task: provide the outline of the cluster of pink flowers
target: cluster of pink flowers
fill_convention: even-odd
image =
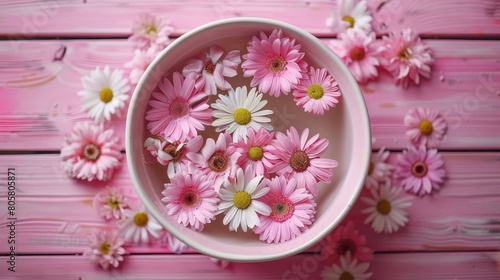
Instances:
[[[300,51],[301,46],[292,38],[285,36],[281,30],[274,30],[269,34],[262,32],[250,40],[247,46],[247,53],[241,55],[239,50],[227,51],[217,45],[210,46],[206,51],[185,62],[180,70],[160,81],[156,90],[151,95],[145,117],[151,136],[144,141],[145,151],[157,159],[158,163],[165,166],[169,180],[163,192],[166,212],[184,226],[200,231],[220,215],[224,215],[223,222],[232,231],[252,229],[262,241],[279,243],[290,240],[300,235],[313,223],[316,205],[314,198],[321,191],[320,184],[332,182],[333,170],[338,164],[335,160],[321,157],[330,143],[317,134],[310,136],[308,127],[299,131],[293,126],[284,131],[274,131],[274,127],[270,124],[273,111],[265,108],[269,99],[291,94],[298,106],[303,107],[305,112],[320,116],[339,102],[340,91],[335,80],[326,69],[311,67],[308,73],[304,53]],[[234,86],[232,78],[237,76],[240,65],[243,78],[248,77],[249,85]],[[204,135],[216,135],[212,139]]]

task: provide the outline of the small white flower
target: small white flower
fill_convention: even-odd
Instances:
[[[368,173],[365,179],[365,188],[373,188],[378,186],[379,184],[387,181],[395,167],[391,164],[386,162],[386,161],[389,156],[390,152],[385,150],[383,146],[376,154],[372,154],[371,157]]]
[[[370,32],[372,28],[371,25],[372,17],[368,11],[367,4],[365,0],[338,0],[337,11],[330,16],[327,20],[327,25],[335,31],[340,32],[344,31],[349,28],[357,29],[361,30],[366,33]]]
[[[221,201],[218,207],[218,213],[224,212],[225,216],[223,220],[224,225],[229,224],[230,231],[236,231],[240,226],[245,233],[249,227],[251,229],[256,226],[260,226],[260,222],[257,213],[267,216],[272,212],[271,208],[263,202],[256,200],[269,192],[270,188],[266,186],[268,180],[262,176],[253,176],[252,166],[249,165],[244,172],[240,167],[237,171],[236,179],[232,183],[228,180],[224,180],[224,187],[219,190]]]
[[[125,102],[129,97],[127,93],[130,89],[127,79],[123,78],[123,74],[122,70],[116,69],[111,73],[109,66],[105,66],[103,70],[98,67],[89,74],[91,75],[82,77],[82,81],[83,89],[77,93],[82,99],[82,109],[87,112],[88,116],[93,119],[97,123],[103,123],[105,119],[109,121],[112,115],[116,114],[119,118],[121,114],[120,110],[125,107]]]
[[[116,223],[120,229],[120,233],[124,234],[126,241],[132,241],[135,243],[148,243],[150,239],[149,238],[150,235],[158,239],[161,235],[162,227],[151,215],[147,213],[145,209],[142,205],[138,208],[131,204],[131,209],[125,209],[123,218]]]
[[[262,94],[257,93],[256,88],[252,88],[247,95],[247,90],[246,85],[242,87],[238,87],[234,90],[230,89],[227,95],[220,95],[218,100],[210,106],[215,109],[212,115],[217,119],[213,121],[212,125],[216,127],[216,132],[226,131],[232,134],[233,142],[237,142],[240,136],[245,140],[247,136],[247,131],[250,127],[256,131],[263,127],[270,132],[273,128],[269,123],[271,119],[263,116],[273,114],[272,110],[260,110],[267,104],[267,100],[262,100]]]
[[[403,227],[408,221],[407,213],[405,209],[412,205],[412,197],[408,196],[399,198],[398,197],[402,189],[392,187],[390,180],[387,180],[385,185],[382,185],[379,190],[371,189],[372,198],[362,197],[361,200],[370,206],[360,212],[365,214],[369,214],[364,223],[367,224],[371,222],[372,228],[378,233],[384,231],[384,233],[390,233],[398,231],[400,227]]]
[[[365,280],[370,278],[374,274],[370,272],[366,272],[369,267],[369,263],[367,262],[358,264],[357,259],[352,259],[349,251],[346,255],[340,256],[340,265],[336,264],[329,266],[325,267],[321,273],[322,279],[327,280],[342,280],[346,279],[359,280]]]
[[[145,50],[152,46],[157,46],[162,49],[168,44],[170,35],[173,30],[173,27],[169,25],[168,20],[164,20],[157,16],[149,14],[142,14],[139,18],[134,24],[132,29],[133,33],[129,38],[129,40],[136,43],[138,48],[142,50]]]
[[[89,258],[92,262],[100,264],[106,270],[110,265],[116,268],[119,264],[119,262],[123,261],[123,256],[126,252],[122,246],[124,242],[118,235],[116,231],[109,231],[105,230],[98,232],[92,232],[89,248],[82,254]]]

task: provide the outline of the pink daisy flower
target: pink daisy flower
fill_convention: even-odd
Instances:
[[[93,202],[94,208],[96,209],[100,216],[102,216],[109,220],[110,219],[114,219],[119,220],[123,215],[124,211],[128,206],[128,202],[126,197],[122,189],[110,186],[106,186],[106,187],[95,195]]]
[[[444,167],[444,162],[436,149],[431,149],[427,150],[424,146],[419,147],[411,147],[401,153],[403,154],[398,155],[398,162],[396,167],[395,176],[400,186],[409,192],[416,194],[423,195],[431,193],[433,189],[438,190],[443,183],[446,175]]]
[[[386,151],[383,146],[376,154],[374,152],[371,156],[371,158],[367,176],[366,176],[364,184],[366,188],[371,188],[378,187],[380,183],[387,181],[390,177],[394,169],[393,165],[387,162],[390,152]]]
[[[197,153],[201,148],[203,144],[203,139],[201,135],[192,138],[186,143],[178,141],[171,142],[161,139],[152,138],[152,137],[146,139],[144,145],[148,151],[150,151],[151,155],[155,157],[160,164],[167,166],[167,173],[169,177],[173,177],[177,173],[189,169],[192,163],[187,157],[187,153],[192,152]]]
[[[309,73],[304,80],[302,79],[293,92],[294,99],[298,106],[302,106],[306,112],[312,113],[318,115],[322,115],[332,107],[335,107],[338,102],[338,98],[341,94],[339,90],[337,82],[333,78],[328,72],[326,68],[318,69],[311,67]]]
[[[276,132],[276,138],[271,143],[271,147],[267,148],[272,152],[274,164],[269,170],[269,173],[276,173],[279,175],[284,175],[287,179],[294,178],[298,181],[298,186],[308,189],[315,197],[318,192],[318,182],[323,182],[330,183],[333,175],[333,170],[338,164],[336,160],[319,158],[326,149],[328,145],[328,140],[319,137],[319,133],[308,139],[309,129],[305,128],[300,136],[295,128],[291,127],[287,132],[287,135],[281,132]]]
[[[241,154],[237,161],[237,165],[244,169],[251,164],[254,176],[261,176],[259,175],[267,176],[267,169],[271,167],[272,163],[268,157],[270,153],[268,149],[270,143],[274,136],[274,132],[269,132],[263,127],[256,131],[249,127],[248,131],[247,138],[240,137],[238,142],[235,143],[236,151]]]
[[[225,51],[218,45],[212,45],[207,53],[203,53],[198,56],[200,58],[188,60],[185,67],[183,68],[182,73],[185,76],[195,73],[199,78],[197,85],[204,89],[204,94],[213,95],[217,94],[217,87],[221,90],[227,90],[232,88],[231,84],[225,80],[225,77],[233,77],[237,75],[237,66],[241,63],[240,50],[233,50],[225,55],[224,59],[221,58]]]
[[[327,236],[326,240],[327,244],[321,251],[321,256],[327,260],[327,263],[336,263],[340,257],[350,253],[353,259],[357,259],[360,261],[371,261],[373,258],[373,251],[367,247],[366,237],[355,230],[353,222],[350,221],[346,224],[340,226]]]
[[[207,180],[206,176],[197,174],[187,174],[177,173],[174,178],[170,178],[171,182],[165,185],[165,190],[161,193],[165,196],[161,200],[166,203],[166,209],[168,214],[178,221],[178,223],[192,228],[199,231],[203,230],[205,224],[210,222],[215,219],[215,214],[219,200],[218,195],[215,191],[210,180]]]
[[[250,86],[253,87],[258,86],[259,91],[265,93],[278,97],[281,93],[288,94],[299,81],[307,70],[307,63],[303,61],[304,53],[300,51],[301,44],[295,44],[295,40],[284,36],[281,30],[276,29],[268,36],[263,32],[260,33],[260,38],[254,36],[247,46],[248,53],[243,55],[243,60],[242,67],[245,77],[253,77]]]
[[[173,85],[166,77],[164,81],[159,83],[160,92],[152,92],[152,98],[148,103],[151,107],[146,113],[147,127],[152,134],[161,136],[170,142],[181,141],[194,137],[198,134],[198,130],[204,130],[204,125],[211,125],[212,112],[208,104],[206,103],[208,99],[206,95],[198,93],[195,84],[195,78],[193,74],[184,79],[180,73],[176,72],[173,75]]]
[[[295,238],[300,235],[313,223],[314,219],[316,203],[314,201],[311,194],[304,188],[297,187],[297,181],[293,178],[289,180],[282,176],[277,176],[270,180],[267,185],[271,190],[260,200],[269,206],[272,210],[269,216],[260,216],[260,226],[254,227],[254,232],[260,235],[258,239],[272,243],[281,243]]]
[[[434,61],[431,55],[429,47],[423,43],[417,33],[406,27],[401,33],[392,32],[387,36],[383,36],[383,47],[381,53],[381,60],[382,66],[388,70],[392,74],[395,79],[397,84],[401,83],[405,89],[412,80],[417,86],[420,82],[420,75],[426,78],[430,78],[431,72],[431,65]]]
[[[152,46],[146,50],[136,49],[133,59],[125,64],[125,67],[130,68],[131,70],[129,75],[130,83],[134,85],[138,83],[142,76],[145,71],[158,54],[160,50],[157,46]]]
[[[167,20],[164,20],[157,16],[149,14],[142,14],[139,18],[134,24],[132,28],[133,34],[129,38],[130,41],[135,42],[138,48],[142,50],[145,50],[155,45],[162,49],[167,46],[169,41],[169,37],[173,30],[173,27],[169,25]]]
[[[204,175],[207,175],[207,180],[211,181],[216,192],[218,192],[221,185],[222,185],[223,181],[229,178],[234,178],[238,166],[236,163],[240,155],[240,154],[232,144],[231,136],[227,133],[220,133],[216,142],[212,138],[208,138],[200,153],[191,152],[186,155],[194,164],[191,173],[200,172]]]
[[[375,33],[371,32],[368,35],[359,30],[349,29],[344,33],[339,34],[340,41],[335,41],[331,46],[332,50],[340,57],[347,66],[354,77],[359,83],[365,83],[371,79],[378,77],[378,72],[377,68],[380,64],[378,56],[380,50],[375,43]]]
[[[436,148],[442,140],[447,127],[445,120],[438,111],[430,108],[417,107],[410,109],[406,116],[404,118],[404,122],[408,129],[406,134],[414,145],[419,146],[424,145],[429,148]]]
[[[87,257],[93,262],[101,265],[104,269],[108,269],[110,265],[116,268],[119,266],[119,262],[123,261],[123,256],[126,252],[123,247],[124,241],[119,237],[116,231],[103,230],[98,232],[92,232],[92,236],[90,238],[90,243],[89,248],[83,254],[83,256]]]
[[[98,180],[105,181],[111,179],[115,168],[120,167],[122,155],[118,143],[118,138],[113,136],[114,131],[112,129],[104,130],[102,125],[97,125],[85,122],[83,123],[76,123],[71,133],[65,137],[65,141],[61,150],[61,156],[64,163],[64,168],[70,177],[89,181]]]

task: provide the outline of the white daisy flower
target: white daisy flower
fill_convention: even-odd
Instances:
[[[338,32],[342,32],[349,28],[357,29],[362,31],[368,34],[372,30],[371,23],[372,19],[373,19],[368,10],[366,0],[338,0],[337,11],[330,16],[327,20],[327,25],[334,31]]]
[[[390,152],[385,150],[383,146],[376,154],[372,154],[371,157],[368,173],[365,179],[365,184],[364,184],[366,188],[372,188],[376,187],[381,183],[387,181],[395,167],[391,164],[386,162],[386,161],[389,156]]]
[[[119,118],[121,114],[120,110],[125,107],[125,102],[129,97],[127,93],[130,89],[127,78],[123,78],[123,74],[122,70],[116,69],[111,73],[109,66],[105,66],[103,70],[98,67],[89,74],[91,75],[82,77],[82,81],[83,89],[77,93],[82,99],[82,110],[87,112],[88,116],[93,119],[97,123],[103,123],[105,119],[109,121],[112,115],[116,114]]]
[[[262,100],[262,94],[257,93],[256,88],[253,88],[247,93],[246,85],[242,87],[237,87],[235,90],[229,89],[228,95],[220,95],[218,100],[210,106],[215,109],[212,115],[217,119],[213,121],[212,125],[216,127],[216,132],[226,131],[232,134],[233,142],[237,142],[240,136],[245,140],[247,136],[247,131],[250,127],[257,131],[262,127],[269,131],[270,131],[274,128],[269,123],[271,119],[264,116],[273,114],[272,110],[260,110],[267,104],[267,100]]]
[[[121,234],[124,234],[125,239],[128,241],[132,241],[135,243],[148,243],[150,239],[149,238],[150,235],[156,238],[160,238],[162,229],[164,229],[158,223],[151,215],[147,213],[145,209],[142,205],[138,208],[134,205],[130,204],[131,209],[125,209],[123,218],[116,223],[120,229]]]
[[[382,185],[379,190],[371,189],[372,198],[362,197],[362,201],[369,205],[369,207],[361,211],[362,213],[369,214],[364,223],[372,223],[372,228],[378,233],[384,231],[384,233],[389,233],[396,232],[399,228],[404,226],[408,221],[407,212],[404,210],[412,205],[412,197],[408,196],[399,198],[398,197],[402,189],[400,188],[395,188],[391,186],[391,181],[387,180],[385,185]]]
[[[359,280],[365,280],[370,278],[374,274],[370,272],[366,272],[369,266],[369,262],[358,263],[357,259],[352,259],[349,251],[346,255],[340,256],[340,265],[336,263],[330,266],[325,267],[321,273],[322,279],[327,280],[342,280],[346,279]]]
[[[266,186],[269,180],[260,176],[253,176],[252,166],[249,165],[244,172],[240,167],[237,171],[236,180],[225,180],[223,189],[221,187],[219,194],[221,201],[218,206],[218,214],[224,212],[225,216],[223,220],[224,225],[229,224],[230,231],[236,231],[240,225],[244,232],[256,226],[260,226],[260,222],[257,213],[267,216],[272,212],[271,208],[261,201],[257,200],[269,192],[270,188]]]

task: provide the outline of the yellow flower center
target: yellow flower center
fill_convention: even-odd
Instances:
[[[113,98],[113,92],[110,88],[106,87],[101,90],[99,95],[102,102],[106,103],[110,102]]]
[[[411,53],[412,53],[411,49],[407,48],[403,48],[405,49],[401,49],[398,54],[398,57],[402,59],[407,60],[411,57]]]
[[[374,170],[374,166],[373,162],[370,161],[368,172],[368,175],[371,175],[372,174]]]
[[[354,27],[355,21],[355,19],[349,15],[347,15],[343,17],[342,20],[349,23],[348,29],[349,28],[350,28]]]
[[[418,178],[421,178],[427,175],[428,171],[428,167],[426,163],[421,161],[417,161],[419,162],[415,162],[412,166],[412,170],[411,168],[412,175]]]
[[[100,152],[99,148],[95,145],[91,143],[88,143],[83,149],[83,154],[84,158],[90,161],[95,161],[99,158],[100,154]]]
[[[100,252],[104,255],[108,255],[110,252],[110,244],[106,243],[103,243],[100,248]]]
[[[388,215],[391,211],[391,204],[388,200],[384,199],[383,199],[379,201],[376,206],[377,211],[382,215]]]
[[[119,203],[116,199],[110,198],[108,201],[108,205],[114,210],[118,210],[119,208]]]
[[[157,30],[155,26],[153,26],[149,27],[146,31],[146,34],[157,33]]]
[[[287,64],[287,63],[283,57],[279,56],[275,57],[274,57],[268,60],[267,63],[269,70],[273,73],[278,73],[284,70]]]
[[[316,84],[313,84],[308,87],[308,96],[313,99],[317,100],[323,97],[324,93],[324,91],[322,87],[320,85]]]
[[[248,156],[251,160],[256,161],[261,160],[263,156],[263,152],[262,148],[257,146],[252,146],[248,151]]]
[[[237,123],[240,125],[244,125],[248,124],[251,120],[251,114],[247,109],[243,108],[239,108],[235,110],[233,114],[233,117],[236,123]]]
[[[354,276],[349,272],[345,271],[343,271],[338,280],[355,280]]]
[[[308,156],[304,151],[298,150],[293,153],[290,158],[289,163],[293,170],[297,172],[302,172],[306,170],[309,166],[310,164],[310,160]]]
[[[431,122],[427,120],[422,120],[419,125],[419,129],[421,134],[426,136],[430,135],[433,131],[433,127]]]
[[[350,58],[354,61],[359,61],[364,59],[366,54],[364,48],[360,47],[354,47],[350,50],[349,54]]]
[[[142,212],[139,212],[135,214],[134,219],[134,223],[139,227],[143,227],[147,225],[148,221],[148,215],[146,213]]]
[[[248,208],[251,203],[252,200],[250,195],[247,192],[243,191],[238,191],[240,192],[236,192],[233,198],[233,202],[236,207],[243,210],[247,208]]]

